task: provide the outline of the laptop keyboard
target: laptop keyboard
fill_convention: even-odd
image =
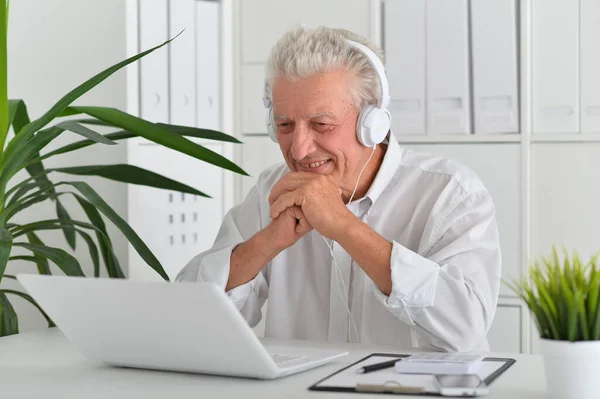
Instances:
[[[283,365],[289,362],[295,361],[299,361],[304,359],[308,356],[303,356],[299,355],[297,356],[293,355],[271,354],[270,355],[274,362],[278,365]]]

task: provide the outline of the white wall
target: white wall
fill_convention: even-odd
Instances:
[[[62,96],[97,73],[126,57],[125,0],[17,0],[10,3],[8,50],[9,68],[9,97],[25,99],[31,118],[38,117],[56,102]],[[126,162],[126,149],[124,142],[117,146],[107,146],[97,145],[59,156],[47,162],[45,167]],[[82,105],[99,105],[110,106],[126,110],[126,75],[121,70],[75,103]],[[79,178],[67,175],[54,175],[51,179],[88,181],[118,213],[125,218],[127,209],[126,185],[97,178]],[[12,301],[20,316],[20,331],[45,327],[43,319],[26,301],[10,296]],[[45,203],[20,216],[19,222],[55,218],[54,206]],[[116,254],[125,269],[128,248],[122,235],[108,222],[109,233],[113,240]],[[76,256],[89,276],[92,268],[85,243],[79,239]],[[48,245],[68,249],[64,238],[59,231],[41,235]],[[75,135],[68,132],[46,148],[50,150],[81,138]],[[35,271],[31,264],[15,264],[10,264],[7,273],[12,274],[22,271]],[[65,203],[72,217],[85,217],[70,197]],[[4,280],[2,287],[17,287],[16,283]]]

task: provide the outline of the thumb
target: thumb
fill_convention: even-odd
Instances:
[[[338,186],[338,192],[341,196],[342,194],[342,188],[339,188]]]

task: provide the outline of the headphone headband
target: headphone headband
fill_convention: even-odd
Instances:
[[[389,92],[389,88],[386,75],[384,66],[379,57],[368,47],[360,43],[347,39],[347,42],[352,46],[356,48],[364,54],[368,59],[371,65],[375,70],[378,76],[380,84],[381,90],[381,96],[378,102],[379,108],[385,109],[388,107],[390,99]]]

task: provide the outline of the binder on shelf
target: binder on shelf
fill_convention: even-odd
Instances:
[[[426,130],[425,72],[426,64],[425,41],[425,3],[421,0],[406,0],[402,1],[386,0],[384,4],[384,49],[386,56],[386,70],[391,96],[389,110],[392,116],[392,128],[395,134],[424,134]]]
[[[194,63],[188,61],[190,52],[195,50],[195,0],[178,0],[170,2],[169,15],[170,21],[169,25],[170,29],[169,36],[173,37],[182,32],[180,36],[170,44],[170,113],[171,123],[181,125],[196,126],[196,115],[195,78],[196,72]]]
[[[474,133],[515,133],[519,131],[518,118],[519,103],[518,99],[517,33],[516,2],[511,0],[502,0],[478,1],[470,1],[471,29],[472,68],[473,102],[473,127]]]
[[[581,75],[580,79],[581,123],[581,131],[585,133],[600,133],[600,127],[600,24],[597,23],[600,18],[600,3],[596,0],[580,0],[580,17],[581,21],[580,26]]]
[[[196,104],[197,114],[197,122],[200,127],[217,130],[221,130],[220,83],[220,62],[219,39],[220,35],[219,12],[220,3],[215,1],[196,1],[196,68],[197,100]]]
[[[532,6],[531,49],[532,59],[532,128],[534,133],[576,133],[580,131],[579,114],[579,1],[549,0],[532,0]]]
[[[169,123],[169,89],[168,82],[165,78],[168,74],[168,49],[164,47],[146,56],[140,60],[140,81],[145,83],[140,86],[140,114],[142,118],[155,122]],[[140,24],[139,40],[141,52],[168,40],[168,0],[157,0],[152,2],[145,1],[139,2],[139,19],[144,22]]]
[[[468,0],[426,0],[426,27],[427,87],[426,91],[427,101],[427,129],[429,134],[460,133],[469,134],[471,130],[471,115],[469,73],[469,43]]]

